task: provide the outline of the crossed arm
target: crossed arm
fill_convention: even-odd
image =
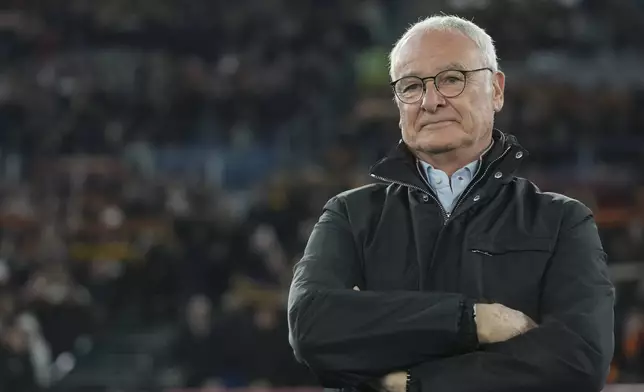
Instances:
[[[448,391],[461,392],[478,391],[599,391],[603,386],[613,351],[613,312],[614,290],[607,276],[604,253],[590,211],[581,204],[570,202],[554,254],[550,262],[541,299],[542,317],[540,326],[505,342],[478,346],[467,310],[471,303],[461,295],[449,293],[421,292],[359,292],[352,289],[360,274],[350,229],[342,211],[342,205],[336,201],[328,204],[312,234],[302,259],[297,265],[289,296],[289,313],[290,341],[299,360],[308,365],[325,387],[380,388],[380,381],[385,375],[385,387],[394,388],[407,375],[396,371],[408,370],[412,381],[408,388],[413,392]]]

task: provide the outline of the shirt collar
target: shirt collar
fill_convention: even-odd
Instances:
[[[476,160],[471,162],[462,168],[457,171],[465,170],[471,177],[470,178],[475,176],[482,160],[486,153],[491,149],[494,144],[494,138],[492,140],[486,149],[481,153],[480,157]],[[418,168],[424,176],[428,176],[425,178],[429,178],[431,171],[435,169],[428,163],[419,159],[417,159]]]

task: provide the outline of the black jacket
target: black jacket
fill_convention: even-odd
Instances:
[[[384,375],[395,370],[410,370],[410,391],[434,392],[527,391],[599,391],[603,387],[614,349],[613,324],[614,289],[607,275],[606,258],[591,211],[583,203],[558,194],[541,192],[534,184],[513,174],[527,154],[514,137],[494,131],[495,144],[485,156],[481,167],[451,215],[446,214],[418,171],[415,160],[403,143],[371,169],[372,176],[384,182],[344,192],[329,200],[313,230],[301,261],[296,265],[289,295],[290,342],[297,358],[315,373],[324,387],[366,389]],[[539,327],[505,342],[479,346],[471,310],[474,302],[497,302],[523,312],[539,323]]]

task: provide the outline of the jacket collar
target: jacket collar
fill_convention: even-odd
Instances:
[[[512,180],[521,162],[528,156],[528,152],[518,143],[516,137],[504,133],[497,129],[493,129],[494,145],[482,156],[482,167],[478,170],[483,185],[491,176],[503,183],[507,183]],[[423,189],[428,187],[419,175],[416,164],[416,158],[401,139],[390,153],[370,167],[370,176],[380,180]]]

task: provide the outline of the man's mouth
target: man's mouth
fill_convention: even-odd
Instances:
[[[428,129],[441,128],[447,126],[455,122],[456,121],[450,120],[443,120],[439,121],[433,122],[425,124],[420,128],[430,128]]]

